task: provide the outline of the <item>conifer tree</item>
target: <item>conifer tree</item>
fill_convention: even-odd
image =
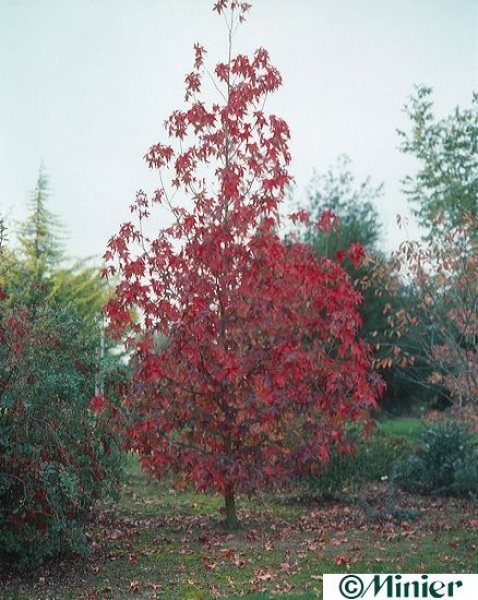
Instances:
[[[20,224],[17,238],[19,243],[20,255],[25,263],[29,263],[32,269],[41,280],[47,275],[65,259],[60,235],[61,227],[58,217],[48,210],[47,205],[49,194],[49,182],[43,165],[40,169],[35,189],[32,193],[28,204],[29,215],[25,221]]]
[[[0,281],[6,290],[12,304],[20,304],[30,307],[46,304],[54,308],[71,309],[87,323],[93,325],[102,307],[108,298],[108,284],[100,276],[99,269],[91,264],[90,260],[85,259],[72,262],[68,260],[64,250],[63,238],[64,228],[59,218],[48,209],[49,183],[45,170],[41,166],[35,188],[28,202],[29,213],[26,219],[19,224],[17,231],[17,251],[5,250],[0,273]]]

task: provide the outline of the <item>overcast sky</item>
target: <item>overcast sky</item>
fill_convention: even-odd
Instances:
[[[40,163],[44,163],[51,182],[50,209],[61,217],[69,232],[68,251],[72,256],[103,255],[107,241],[122,221],[129,218],[129,206],[137,189],[154,190],[158,177],[146,168],[142,158],[149,146],[164,138],[161,124],[173,109],[182,105],[184,74],[191,70],[195,41],[207,47],[210,61],[225,60],[227,47],[226,30],[221,18],[211,11],[213,0],[0,0],[0,212],[10,225],[25,216],[28,193],[34,188]],[[395,214],[408,212],[400,188],[400,179],[414,168],[413,162],[399,153],[396,129],[408,127],[402,108],[417,82],[433,86],[437,115],[444,116],[458,104],[466,107],[478,85],[478,0],[255,0],[247,22],[237,33],[235,50],[248,53],[260,45],[266,47],[284,79],[284,85],[266,107],[287,120],[291,129],[293,162],[291,172],[295,176],[299,195],[309,182],[314,169],[323,170],[342,152],[350,155],[358,179],[370,175],[376,183],[385,182],[386,195],[379,209],[385,223],[384,242],[390,249],[400,238],[395,226]]]

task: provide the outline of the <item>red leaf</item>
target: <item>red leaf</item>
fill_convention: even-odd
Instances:
[[[90,406],[96,413],[101,414],[105,408],[107,404],[107,402],[104,396],[102,395],[97,395],[92,400],[91,399]]]
[[[216,65],[217,102],[211,104],[200,88],[205,48],[194,45],[194,70],[185,77],[186,108],[174,110],[164,123],[167,141],[152,145],[145,156],[148,167],[159,170],[161,185],[151,198],[139,191],[132,208],[137,224],[126,222],[108,244],[105,273],[117,276],[117,290],[105,310],[111,333],[125,339],[134,375],[124,403],[130,419],[126,445],[141,454],[144,468],[157,478],[168,470],[177,473],[180,487],[192,480],[199,491],[217,490],[231,501],[238,492],[251,492],[269,483],[278,485],[302,473],[309,473],[328,460],[330,443],[345,446],[344,433],[348,421],[365,421],[381,392],[381,379],[371,377],[371,349],[358,333],[360,326],[359,302],[361,298],[343,267],[333,259],[318,260],[311,248],[292,239],[283,240],[280,213],[290,179],[289,127],[283,119],[260,110],[267,96],[281,85],[283,79],[262,47],[251,57],[239,54]],[[218,0],[213,7],[216,12],[232,11],[241,18],[250,7],[247,3]],[[337,229],[338,218],[326,210],[316,226],[326,233]],[[171,210],[171,224],[157,231],[158,205]],[[357,244],[348,251],[351,262],[359,264],[364,253]],[[107,401],[99,395],[90,402],[94,411],[103,412]],[[308,226],[308,213],[299,210],[290,218]]]

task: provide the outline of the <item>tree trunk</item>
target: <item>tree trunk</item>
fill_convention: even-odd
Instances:
[[[227,488],[225,492],[226,519],[226,526],[227,530],[231,531],[239,529],[239,522],[237,517],[237,513],[235,500],[235,496],[234,492],[231,488]]]

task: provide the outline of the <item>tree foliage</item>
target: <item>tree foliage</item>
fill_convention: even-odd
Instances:
[[[140,224],[125,223],[109,243],[107,274],[119,274],[120,282],[107,310],[113,333],[126,334],[136,365],[135,382],[128,400],[135,420],[130,432],[131,447],[141,453],[144,468],[160,478],[168,469],[177,473],[182,483],[192,478],[199,490],[216,489],[225,496],[228,527],[237,527],[236,492],[249,492],[289,480],[301,472],[314,470],[327,459],[331,443],[347,452],[344,425],[350,420],[362,420],[375,405],[382,383],[370,373],[371,347],[358,337],[360,295],[353,287],[345,270],[337,261],[324,257],[318,260],[308,244],[282,239],[278,233],[281,226],[278,208],[290,180],[287,168],[290,161],[288,125],[280,118],[263,112],[264,99],[279,88],[282,78],[263,47],[251,57],[231,53],[232,33],[250,6],[244,3],[220,0],[214,10],[225,15],[229,33],[228,60],[217,64],[212,76],[220,98],[211,104],[199,98],[207,79],[204,63],[205,49],[196,43],[194,70],[186,76],[186,108],[174,111],[164,124],[171,143],[156,143],[145,155],[149,167],[159,171],[162,186],[150,197],[140,190],[132,207]],[[146,233],[150,214],[158,203],[170,207],[174,223],[151,238]],[[334,216],[328,210],[316,225],[325,231],[334,226]],[[364,251],[357,243],[346,254],[358,265]],[[306,211],[298,211],[292,219],[307,221]],[[175,205],[175,197],[188,200]]]
[[[405,109],[413,125],[411,133],[399,132],[402,137],[402,151],[415,157],[419,162],[418,172],[405,178],[405,188],[421,224],[429,230],[423,243],[409,241],[402,243],[393,260],[382,273],[374,272],[374,278],[395,300],[387,305],[391,354],[381,361],[407,367],[400,371],[405,379],[422,389],[440,408],[452,404],[459,407],[467,404],[476,409],[478,372],[477,355],[477,231],[478,164],[476,158],[477,141],[477,98],[475,94],[471,108],[463,110],[457,108],[453,114],[441,120],[435,120],[430,88],[420,87]]]
[[[307,191],[307,201],[304,207],[316,221],[324,211],[331,210],[337,218],[336,228],[325,233],[309,223],[308,227],[301,226],[298,233],[299,237],[310,244],[318,257],[339,257],[362,298],[359,310],[362,323],[361,334],[373,345],[375,363],[387,385],[381,405],[396,413],[408,410],[416,397],[416,386],[410,384],[400,376],[389,360],[391,349],[402,343],[390,327],[390,313],[411,302],[406,287],[400,284],[389,260],[380,249],[379,243],[382,227],[375,203],[383,196],[383,185],[374,186],[369,177],[358,183],[352,169],[350,157],[343,155],[324,173],[316,172]],[[347,248],[357,243],[365,248],[366,258],[357,269],[347,258]]]
[[[109,421],[115,415],[123,374],[116,357],[107,356],[99,360],[98,351],[101,333],[94,313],[105,299],[105,285],[94,271],[84,267],[69,271],[61,266],[62,254],[56,233],[56,222],[46,208],[46,180],[41,172],[28,219],[20,228],[19,253],[5,250],[0,256],[1,285],[0,290],[0,558],[2,562],[22,568],[26,565],[34,565],[67,548],[84,553],[87,549],[84,525],[90,508],[103,495],[116,493],[118,482],[120,437]],[[101,396],[95,397],[95,385],[98,381],[109,392],[109,404]]]
[[[470,214],[465,214],[460,225],[450,230],[439,239],[429,242],[425,245],[411,242],[403,244],[401,251],[397,255],[397,266],[409,279],[416,302],[415,308],[397,312],[396,321],[402,332],[406,332],[410,345],[408,352],[425,358],[426,379],[418,372],[415,376],[417,382],[431,387],[450,402],[459,406],[470,404],[478,409],[478,255],[474,240],[478,226],[478,219]]]
[[[419,166],[416,175],[406,177],[404,181],[406,193],[422,226],[429,230],[429,239],[441,232],[461,226],[465,213],[471,214],[473,218],[477,218],[478,200],[478,95],[474,93],[470,108],[460,109],[458,106],[452,114],[442,119],[437,119],[433,112],[432,91],[430,87],[419,86],[405,109],[406,113],[410,120],[412,127],[410,132],[399,131],[402,139],[401,151],[418,159]]]
[[[49,187],[45,171],[42,167],[28,205],[29,213],[25,221],[21,222],[18,227],[16,250],[4,248],[0,271],[0,283],[7,295],[6,303],[10,305],[17,303],[27,307],[44,306],[56,307],[62,310],[72,310],[83,319],[85,326],[95,328],[95,322],[110,294],[110,289],[105,280],[101,278],[100,269],[92,265],[88,259],[72,262],[67,260],[63,247],[61,221],[48,209]]]
[[[100,497],[116,493],[119,473],[120,439],[109,421],[114,413],[114,390],[110,389],[111,405],[98,416],[90,405],[95,393],[96,356],[94,350],[96,339],[91,340],[91,332],[85,330],[81,318],[70,312],[38,307],[33,318],[29,308],[16,306],[12,309],[2,299],[0,306],[0,561],[22,568],[26,565],[34,565],[68,548],[84,554],[89,547],[83,530],[89,510]]]
[[[357,243],[372,251],[377,251],[381,230],[380,220],[375,202],[383,196],[383,184],[375,187],[369,178],[358,184],[351,168],[351,159],[346,155],[341,155],[333,166],[324,173],[316,172],[308,188],[306,207],[313,221],[317,221],[326,210],[332,211],[339,219],[335,231],[330,231],[327,237],[313,227],[308,227],[301,237],[312,244],[316,253],[320,256],[335,257],[337,252],[346,250],[352,243]]]
[[[47,209],[49,190],[49,183],[43,165],[40,169],[35,189],[31,196],[28,204],[29,214],[26,220],[20,224],[17,238],[22,258],[32,273],[30,279],[42,280],[51,273],[53,269],[62,262],[64,255],[61,240],[61,226],[57,217]]]
[[[358,184],[351,169],[351,159],[342,154],[334,165],[323,174],[316,172],[307,192],[307,202],[305,208],[311,217],[308,226],[299,228],[299,237],[310,244],[318,257],[338,258],[361,293],[363,298],[360,309],[363,325],[361,333],[371,339],[373,334],[377,332],[383,333],[387,326],[386,317],[383,313],[383,309],[390,298],[386,295],[377,293],[377,287],[373,285],[371,274],[374,262],[384,262],[385,258],[378,247],[381,230],[381,223],[375,203],[383,194],[383,184],[375,187],[369,178]],[[357,243],[366,250],[369,260],[363,261],[358,268],[348,260],[346,250]],[[336,217],[335,227],[325,232],[313,225],[325,211],[331,211]]]

